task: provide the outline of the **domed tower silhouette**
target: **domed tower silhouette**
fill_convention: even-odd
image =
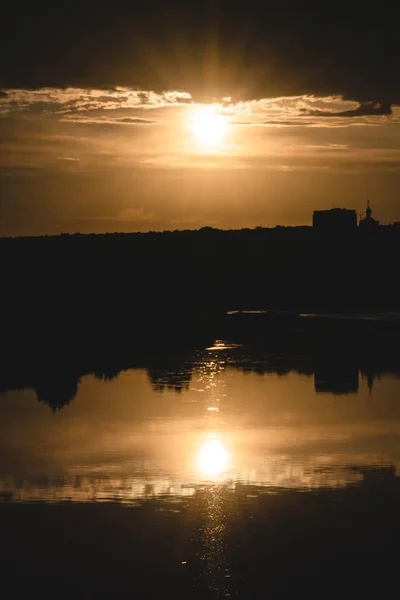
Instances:
[[[367,206],[365,210],[365,218],[360,220],[359,226],[365,231],[371,232],[372,231],[377,229],[379,225],[379,221],[375,220],[372,216],[372,210],[370,206],[370,202],[371,201],[367,200]]]
[[[366,217],[365,217],[367,221],[371,220],[372,216],[372,209],[370,207],[370,202],[371,201],[367,200],[367,207],[365,211]]]

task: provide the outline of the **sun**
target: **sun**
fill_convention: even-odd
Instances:
[[[192,132],[197,143],[207,149],[215,149],[222,143],[227,131],[227,123],[224,115],[219,114],[213,106],[209,105],[204,105],[206,106],[197,107],[196,111],[190,121],[189,127]]]
[[[198,463],[200,474],[210,477],[218,476],[226,471],[228,464],[228,454],[225,448],[219,439],[211,437],[201,446],[198,456]]]

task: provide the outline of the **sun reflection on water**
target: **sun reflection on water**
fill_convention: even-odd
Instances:
[[[227,471],[228,463],[228,454],[226,449],[220,439],[210,435],[201,447],[197,456],[199,472],[203,475],[212,478],[220,476]]]

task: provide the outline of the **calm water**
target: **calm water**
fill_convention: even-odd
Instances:
[[[67,582],[76,579],[83,590],[132,590],[131,585],[143,597],[174,594],[175,598],[292,597],[307,590],[323,597],[332,593],[356,594],[377,589],[391,593],[398,558],[400,443],[400,378],[390,371],[377,377],[350,366],[337,373],[334,367],[285,372],[280,355],[262,359],[242,346],[218,341],[206,349],[200,349],[178,368],[127,369],[110,381],[91,375],[81,377],[75,398],[55,412],[30,389],[8,391],[0,396],[0,519],[3,535],[3,562],[7,572],[27,578],[63,578],[68,564]]]

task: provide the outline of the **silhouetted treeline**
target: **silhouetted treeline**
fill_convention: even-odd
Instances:
[[[400,293],[397,274],[400,256],[400,233],[398,227],[382,227],[371,233],[355,230],[353,234],[323,235],[311,227],[303,227],[224,231],[206,227],[198,231],[153,232],[144,234],[64,235],[34,238],[0,238],[2,297],[2,334],[10,340],[17,333],[29,338],[42,337],[50,342],[62,334],[71,344],[94,338],[120,341],[121,337],[138,335],[146,320],[159,322],[171,330],[186,329],[185,314],[192,323],[194,313],[207,321],[232,308],[260,308],[295,311],[330,311],[397,310],[400,306]]]

